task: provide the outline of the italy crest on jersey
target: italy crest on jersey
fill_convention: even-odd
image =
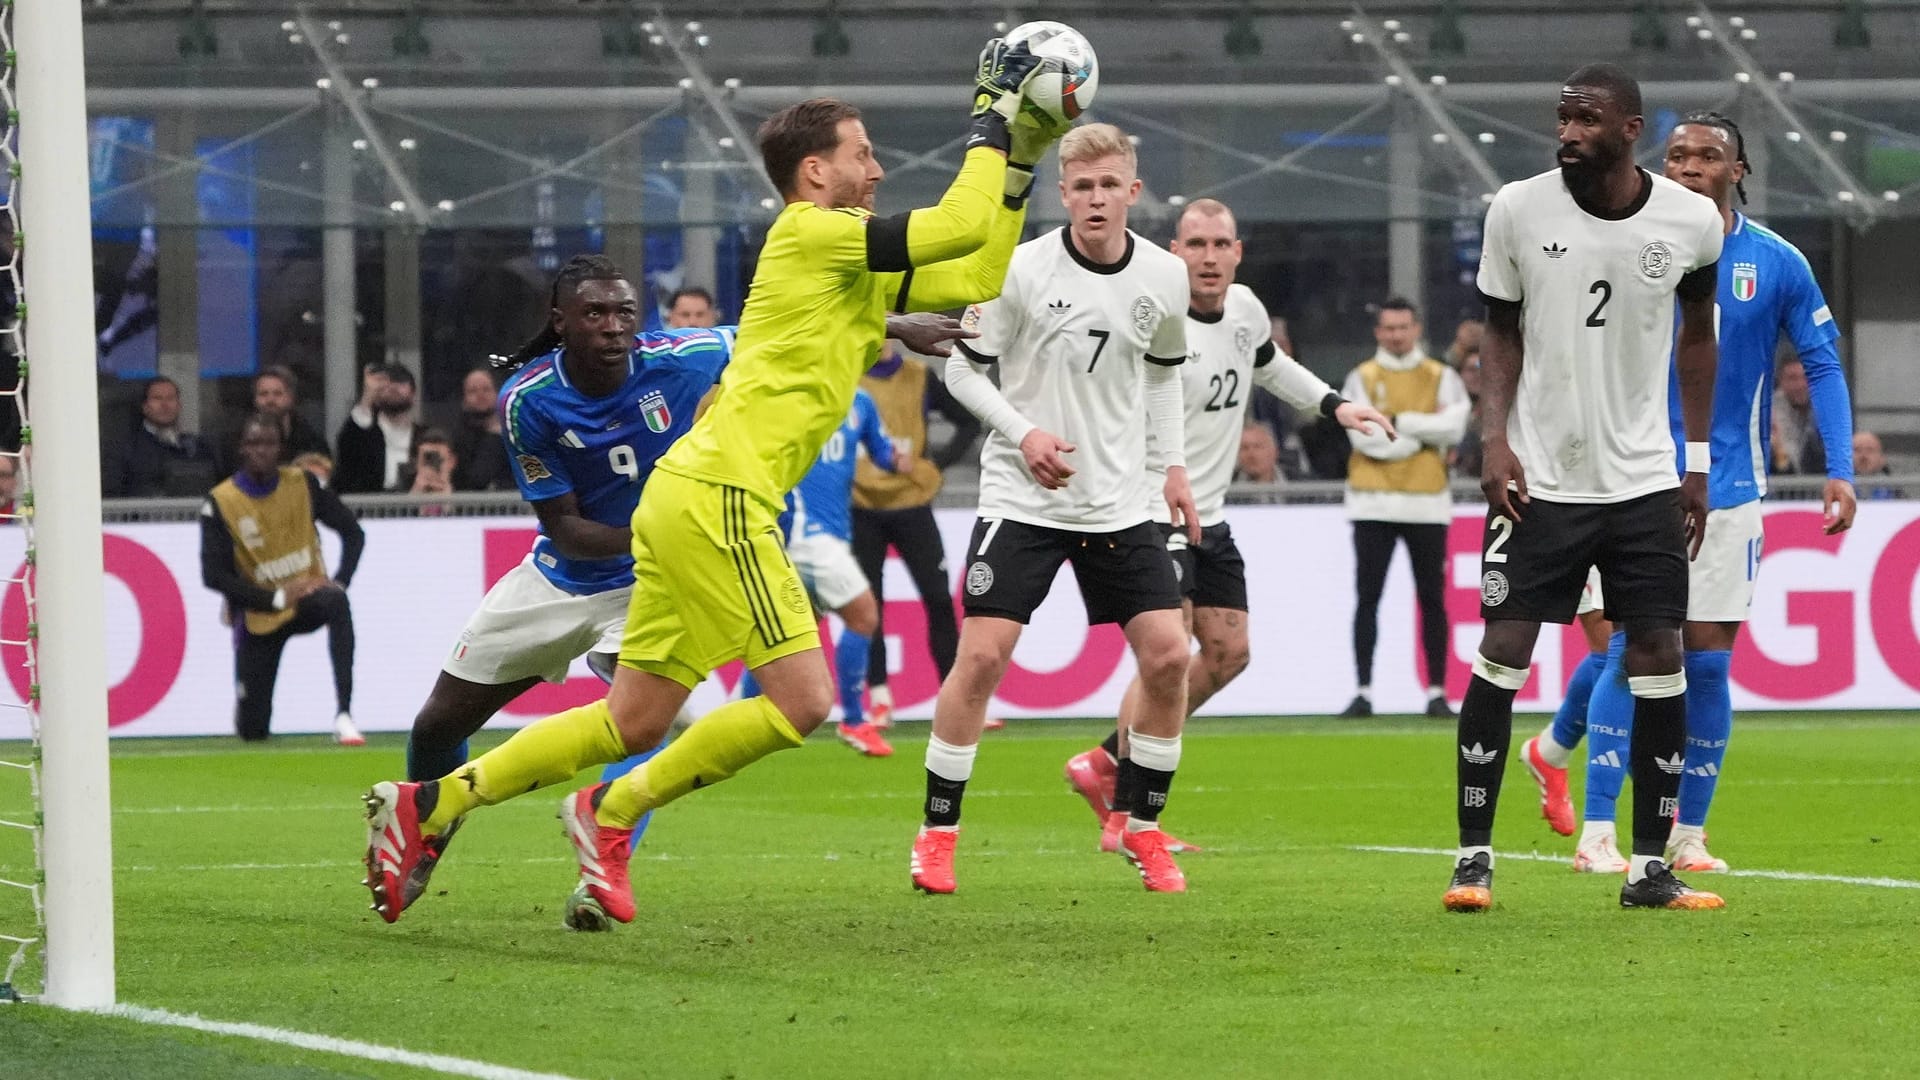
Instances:
[[[655,433],[665,432],[671,426],[672,418],[664,393],[657,390],[649,393],[640,400],[639,405],[649,430]]]
[[[1732,291],[1736,299],[1745,302],[1753,300],[1757,293],[1757,265],[1752,263],[1735,263],[1732,273]]]

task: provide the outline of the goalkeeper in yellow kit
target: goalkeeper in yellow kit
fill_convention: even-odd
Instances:
[[[1024,87],[1041,63],[1025,47],[994,40],[982,51],[965,163],[938,205],[885,219],[872,214],[874,189],[883,175],[856,108],[822,98],[793,105],[763,123],[758,138],[766,170],[787,201],[767,237],[740,323],[732,364],[709,411],[658,462],[633,516],[635,581],[617,675],[605,700],[542,719],[437,783],[378,783],[367,794],[367,880],[376,910],[391,923],[411,898],[405,883],[469,811],[568,780],[583,769],[657,746],[692,688],[723,663],[742,657],[765,693],[716,708],[655,757],[621,778],[575,792],[559,812],[579,860],[580,884],[567,905],[567,924],[585,930],[632,921],[635,908],[627,872],[628,834],[640,816],[693,790],[719,782],[767,754],[797,745],[828,716],[833,694],[805,588],[786,556],[776,521],[782,502],[847,414],[860,376],[879,353],[887,311],[948,309],[997,296],[1022,228],[1033,165],[1064,129],[1025,107]]]

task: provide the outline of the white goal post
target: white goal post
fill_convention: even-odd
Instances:
[[[20,254],[24,270],[26,415],[31,423],[30,457],[21,473],[42,495],[33,506],[42,762],[46,1003],[68,1008],[105,1008],[115,1004],[114,941],[104,627],[104,593],[88,148],[81,0],[13,0],[11,7],[18,119]]]

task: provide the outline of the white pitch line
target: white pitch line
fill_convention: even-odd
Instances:
[[[449,1075],[475,1078],[479,1080],[576,1080],[559,1074],[536,1072],[451,1056],[419,1052],[325,1035],[254,1024],[209,1020],[198,1016],[133,1005],[120,1005],[100,1011],[105,1014],[149,1024],[179,1027],[221,1035],[245,1038],[383,1063],[423,1068]]]
[[[1724,872],[1716,876],[1806,882],[1831,883],[1865,887],[1899,889],[1920,889],[1920,881],[1887,877],[1865,877],[1772,870],[1737,869]],[[1347,850],[1376,853],[1434,856],[1448,856],[1456,854],[1457,849],[1382,845],[1348,845]],[[1496,852],[1496,858],[1571,865],[1571,858],[1530,852]]]

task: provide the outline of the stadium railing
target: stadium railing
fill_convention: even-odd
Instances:
[[[342,500],[362,518],[507,517],[531,515],[530,507],[514,492],[479,492],[444,495],[385,494],[345,496]],[[1340,503],[1346,489],[1341,481],[1309,480],[1266,484],[1237,483],[1229,490],[1229,505],[1307,505]],[[191,498],[107,499],[103,505],[103,524],[117,524],[191,521],[197,518],[203,500]],[[1770,477],[1768,498],[1774,501],[1819,501],[1825,481],[1819,476]],[[1871,491],[1890,491],[1897,498],[1920,498],[1920,472],[1874,477],[1871,482],[1856,482],[1863,503],[1872,501]],[[952,483],[943,489],[935,504],[944,508],[969,508],[977,505],[977,485]],[[1457,479],[1451,487],[1455,503],[1472,504],[1483,502],[1477,483]]]

